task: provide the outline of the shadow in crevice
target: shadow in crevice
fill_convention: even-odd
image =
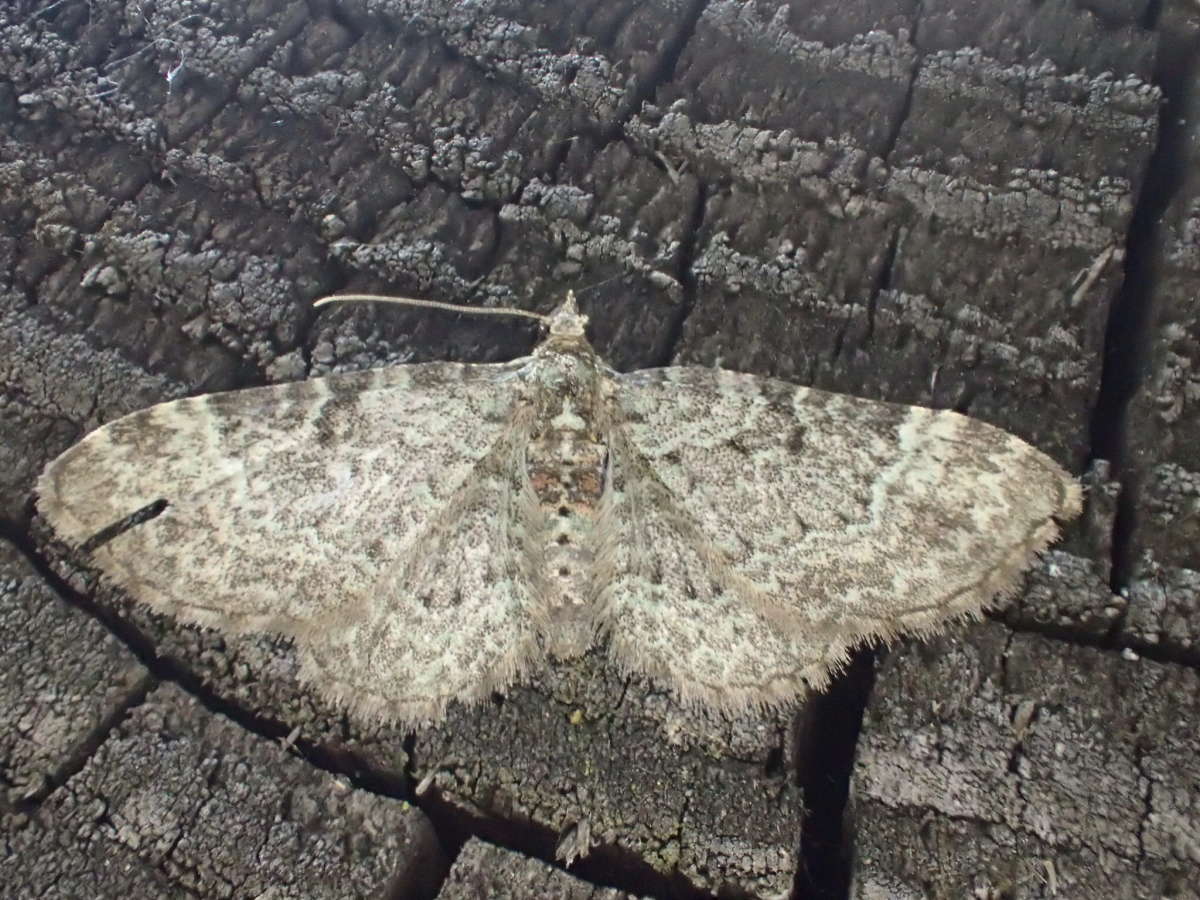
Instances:
[[[697,303],[698,287],[693,271],[696,249],[703,223],[704,215],[708,199],[708,189],[699,181],[686,226],[681,232],[681,245],[675,276],[682,287],[682,297],[671,313],[656,356],[651,362],[651,367],[673,365],[683,341],[686,324]]]
[[[639,112],[645,103],[654,101],[659,89],[673,80],[680,60],[685,50],[692,40],[708,2],[704,0],[692,0],[683,6],[673,18],[677,28],[662,44],[662,51],[651,71],[639,81],[617,114],[617,131],[621,130],[630,119]]]
[[[879,149],[878,156],[887,164],[891,164],[893,153],[898,145],[905,125],[911,114],[913,99],[924,56],[924,52],[919,37],[921,30],[921,16],[924,11],[922,3],[918,3],[913,12],[909,37],[909,41],[916,51],[907,79],[904,95],[895,119],[891,123]]]
[[[854,840],[847,819],[850,785],[863,718],[874,685],[875,651],[863,648],[827,692],[817,695],[807,704],[805,719],[800,725],[796,763],[806,809],[802,831],[801,864],[797,874],[795,897],[811,900],[839,900],[849,895]]]
[[[468,840],[473,837],[542,862],[592,885],[612,888],[637,896],[651,897],[657,900],[709,900],[713,895],[698,888],[681,875],[669,876],[655,870],[634,853],[609,845],[599,845],[567,867],[557,860],[555,854],[561,835],[546,827],[529,821],[489,816],[480,811],[468,809],[431,787],[416,804],[430,818],[448,856],[456,858]]]
[[[1162,664],[1195,667],[1200,666],[1200,649],[1174,646],[1162,642],[1153,643],[1117,633],[1114,627],[1104,634],[1097,634],[1080,629],[1077,625],[1033,621],[1000,613],[987,613],[986,619],[1002,624],[1014,634],[1035,635],[1073,646],[1092,648],[1106,653],[1135,654],[1139,657]]]
[[[1135,458],[1138,448],[1130,442],[1129,405],[1144,383],[1152,339],[1155,312],[1152,304],[1160,291],[1165,215],[1187,180],[1193,154],[1189,153],[1190,135],[1196,124],[1197,91],[1195,85],[1200,49],[1200,32],[1181,34],[1165,28],[1153,80],[1163,90],[1164,102],[1160,112],[1158,142],[1147,164],[1145,181],[1139,194],[1126,237],[1124,279],[1110,310],[1106,330],[1101,384],[1090,425],[1092,459],[1109,459],[1122,486],[1113,529],[1111,587],[1116,593],[1129,584],[1135,563],[1134,533],[1139,502]],[[1116,622],[1113,633],[1118,633],[1122,623]]]

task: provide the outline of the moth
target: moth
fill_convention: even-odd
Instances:
[[[1080,484],[1049,457],[1009,433],[954,412],[872,401],[716,368],[678,366],[619,374],[602,361],[584,336],[587,320],[570,294],[543,322],[546,336],[530,355],[501,364],[421,363],[187,398],[153,406],[100,427],[49,464],[37,485],[40,512],[67,543],[85,548],[101,573],[138,601],[181,620],[233,633],[274,632],[294,638],[304,681],[360,718],[412,724],[441,718],[452,701],[471,702],[508,687],[551,658],[569,659],[600,643],[620,667],[672,690],[680,699],[732,715],[787,704],[827,684],[855,646],[908,633],[929,634],[1014,589],[1023,570],[1081,508]]]

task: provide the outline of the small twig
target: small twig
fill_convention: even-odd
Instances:
[[[1070,305],[1073,307],[1078,305],[1096,282],[1111,259],[1116,255],[1117,247],[1113,244],[1106,247],[1097,257],[1089,268],[1077,274],[1072,286],[1078,285],[1071,295]]]
[[[162,46],[175,50],[178,54],[178,62],[163,73],[168,85],[168,94],[172,89],[175,82],[183,70],[187,59],[185,46],[174,38],[160,36],[151,39],[146,45],[123,57],[110,61],[102,66],[101,71],[106,72],[125,65],[139,56]],[[168,24],[163,30],[165,32],[194,20],[213,21],[201,13],[192,13],[182,17]],[[106,91],[92,96],[104,96],[113,91]],[[119,81],[112,90],[120,87]]]
[[[31,20],[49,12],[59,6],[63,5],[68,0],[56,0],[56,1],[32,14],[29,18]]]

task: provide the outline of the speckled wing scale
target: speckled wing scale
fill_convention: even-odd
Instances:
[[[549,335],[530,356],[501,365],[420,364],[186,399],[134,413],[99,429],[50,464],[38,484],[39,509],[67,542],[90,549],[95,565],[134,598],[181,619],[232,632],[273,631],[294,637],[306,681],[359,716],[410,723],[441,717],[450,701],[470,701],[507,687],[549,657],[568,658],[604,641],[619,665],[664,684],[683,699],[732,713],[787,703],[826,683],[855,645],[908,632],[929,633],[1012,589],[1032,558],[1080,508],[1079,484],[1042,453],[999,429],[950,412],[879,403],[716,369],[676,367],[618,375],[599,359],[583,335],[586,322],[571,297],[545,321]],[[158,515],[132,515],[157,503]]]

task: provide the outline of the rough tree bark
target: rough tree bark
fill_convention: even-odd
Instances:
[[[1200,332],[1194,79],[1200,8],[1179,0],[982,0],[688,0],[458,3],[447,0],[110,1],[20,0],[0,8],[0,430],[0,777],[5,787],[0,885],[13,896],[596,896],[1129,896],[1200,896],[1200,650]],[[568,287],[580,292],[598,350],[620,370],[677,362],[713,364],[869,397],[958,409],[1011,430],[1088,478],[1089,511],[1031,574],[1025,591],[987,622],[857,662],[833,691],[793,713],[731,723],[706,720],[609,668],[599,653],[417,734],[356,726],[300,688],[287,641],[219,636],[155,618],[63,561],[39,524],[30,489],[41,466],[98,424],[162,399],[381,364],[432,359],[501,360],[528,352],[534,335],[523,326],[391,308],[314,313],[309,301],[325,292],[360,290],[549,309]],[[591,851],[566,872],[553,870],[556,848]]]

